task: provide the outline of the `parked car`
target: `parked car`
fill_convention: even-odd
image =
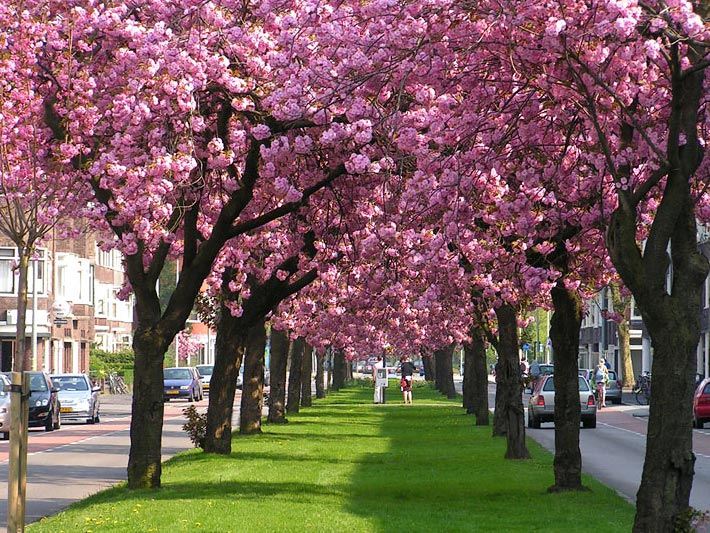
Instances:
[[[3,440],[9,440],[10,420],[11,420],[10,413],[10,380],[4,375],[0,374],[0,438]]]
[[[540,378],[534,391],[529,400],[528,409],[528,427],[533,428],[540,428],[540,424],[546,422],[554,422],[554,404],[555,388],[553,375],[545,375]],[[585,428],[596,428],[596,414],[597,410],[595,398],[588,382],[584,377],[578,376],[578,383],[582,423]]]
[[[80,420],[85,421],[90,424],[94,424],[100,422],[100,402],[99,395],[100,387],[94,387],[91,382],[88,376],[84,374],[57,374],[50,376],[53,384],[58,390],[59,399],[61,406],[60,411],[64,420]]]
[[[163,370],[164,378],[164,400],[167,401],[174,398],[186,398],[190,402],[199,401],[202,397],[202,387],[197,370],[193,367],[177,367],[173,368],[166,368]]]
[[[614,404],[622,404],[622,384],[614,370],[608,370],[608,376],[609,380],[606,386],[606,400]],[[594,375],[597,369],[579,369],[579,375],[586,378],[593,390],[596,386]]]
[[[710,421],[710,378],[705,378],[697,387],[693,400],[693,426],[697,428],[703,428],[705,423],[706,422]]]
[[[47,431],[52,431],[61,427],[60,401],[58,395],[58,389],[54,387],[50,377],[46,373],[39,371],[30,372],[29,422],[28,427],[43,427]]]
[[[552,364],[541,364],[539,365],[540,369],[540,374],[541,376],[546,375],[552,375],[554,372],[554,365]]]
[[[609,379],[606,385],[606,400],[614,404],[622,404],[622,382],[618,378],[616,372],[612,370],[608,370],[608,377]]]
[[[210,387],[210,383],[214,368],[214,365],[197,365],[196,368],[200,375],[200,379],[202,387],[203,392],[209,392]]]

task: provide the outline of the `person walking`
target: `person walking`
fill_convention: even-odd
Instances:
[[[531,383],[530,388],[533,392],[541,373],[540,364],[536,358],[532,363],[530,367],[530,371]]]
[[[605,399],[606,397],[606,384],[608,380],[608,370],[602,358],[599,362],[594,375],[595,377],[596,386],[598,398],[598,403],[599,407],[606,407]]]
[[[400,384],[403,395],[403,400],[405,404],[412,404],[412,389],[413,375],[415,368],[413,364],[407,356],[403,356],[401,359],[401,372],[402,376]]]

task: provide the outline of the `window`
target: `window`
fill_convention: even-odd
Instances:
[[[578,383],[579,391],[589,391],[589,387],[584,377],[578,376]],[[543,389],[545,391],[555,391],[554,380],[553,376],[545,382]]]
[[[17,290],[17,279],[19,279],[19,272],[13,269],[17,264],[19,260],[16,248],[0,248],[0,293],[5,294],[16,294]],[[35,264],[37,266],[37,293],[42,294],[46,294],[45,281],[45,260],[46,252],[43,248],[36,251],[36,257],[29,262],[27,286],[28,293],[32,295]]]

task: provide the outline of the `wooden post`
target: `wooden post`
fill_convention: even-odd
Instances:
[[[11,392],[10,451],[9,455],[8,490],[8,533],[22,533],[25,529],[25,507],[27,456],[27,433],[29,402],[29,373],[13,372],[11,376],[12,387]]]

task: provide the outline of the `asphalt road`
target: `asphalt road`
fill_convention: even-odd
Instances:
[[[648,410],[647,406],[629,405],[608,406],[598,413],[596,429],[580,429],[580,448],[582,455],[582,467],[584,471],[614,489],[622,496],[633,503],[641,480],[645,452]],[[697,509],[710,511],[710,429],[694,429],[694,451],[696,456],[695,473],[690,504]],[[554,454],[554,423],[543,423],[540,429],[531,429],[526,427],[527,434]],[[489,406],[493,408],[495,399],[495,385],[489,383]],[[526,408],[529,395],[524,394],[524,404]],[[456,387],[460,392],[460,382]]]
[[[39,429],[30,429],[28,461],[26,518],[28,523],[57,512],[76,501],[125,479],[129,452],[130,396],[102,396],[101,423],[97,425],[89,425],[81,423],[64,423],[61,430],[49,432]],[[184,421],[182,411],[189,403],[181,401],[173,401],[166,404],[163,431],[163,460],[183,450],[193,446],[181,428]],[[4,502],[0,506],[0,521],[2,532],[6,530],[7,516],[8,442],[0,440],[0,496]],[[238,391],[234,414],[238,421],[239,390]],[[195,405],[206,411],[207,399]]]

